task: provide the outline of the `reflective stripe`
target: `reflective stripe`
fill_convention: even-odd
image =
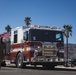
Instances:
[[[21,48],[17,48],[15,49],[11,49],[11,53],[14,52],[18,52],[19,51],[23,52],[24,51],[24,47],[23,49]]]

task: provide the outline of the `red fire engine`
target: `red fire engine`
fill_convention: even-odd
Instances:
[[[41,26],[32,25],[28,26],[25,26],[17,27],[11,30],[10,36],[9,33],[5,34],[7,36],[3,36],[4,38],[4,42],[5,40],[6,46],[7,54],[9,54],[9,59],[11,63],[15,63],[18,68],[20,68],[24,67],[28,64],[33,65],[42,65],[44,67],[51,67],[53,68],[58,65],[63,65],[64,63],[64,47],[63,32],[57,27]]]

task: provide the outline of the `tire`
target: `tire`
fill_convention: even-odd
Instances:
[[[23,54],[21,53],[20,52],[17,56],[16,63],[16,67],[19,68],[24,68],[25,66],[23,62],[24,58],[23,59]]]
[[[5,67],[6,66],[6,62],[4,60],[1,64],[1,66]]]
[[[71,64],[71,67],[75,67],[75,65],[73,64]]]

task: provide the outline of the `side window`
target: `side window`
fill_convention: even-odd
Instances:
[[[23,38],[25,41],[26,37],[26,32],[24,32],[23,34]]]
[[[18,30],[14,31],[14,43],[17,43],[18,35],[18,31],[16,31]]]
[[[27,31],[23,33],[23,39],[27,41],[28,41],[28,31]]]

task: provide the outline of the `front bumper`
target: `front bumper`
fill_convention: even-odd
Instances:
[[[58,61],[58,57],[54,56],[36,56],[38,57],[33,57],[32,56],[31,61],[36,62],[53,62],[64,61],[64,58],[59,58],[61,60],[59,60]]]
[[[65,61],[64,63],[64,59],[61,58],[60,60],[55,56],[50,56],[52,57],[48,56],[37,56],[36,58],[32,57],[34,58],[31,58],[31,64],[35,64],[40,65],[45,64],[43,65],[47,64],[60,65],[64,65]]]

